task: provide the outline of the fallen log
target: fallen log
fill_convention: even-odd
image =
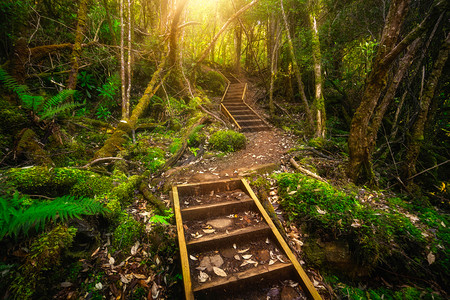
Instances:
[[[300,166],[294,159],[295,158],[291,158],[290,161],[295,168],[299,171],[313,178],[326,183],[327,181],[318,175]]]

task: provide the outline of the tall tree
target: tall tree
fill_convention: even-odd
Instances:
[[[314,122],[313,118],[306,95],[304,86],[301,75],[301,71],[296,59],[293,42],[291,36],[287,16],[284,9],[283,0],[280,0],[281,9],[288,39],[289,50],[292,58],[292,63],[298,86],[301,99],[305,110],[306,115],[311,131],[314,127]]]
[[[348,169],[348,174],[351,179],[356,182],[368,182],[374,185],[374,179],[371,156],[372,152],[369,130],[375,111],[380,108],[378,107],[380,97],[387,85],[387,77],[388,73],[391,69],[392,63],[413,41],[425,31],[438,7],[443,6],[443,0],[436,0],[424,20],[405,36],[401,41],[397,43],[403,23],[405,22],[409,6],[410,0],[393,0],[390,5],[378,49],[373,61],[372,68],[367,78],[361,102],[352,119],[348,142],[350,158]],[[376,138],[376,134],[371,137]]]
[[[417,117],[411,130],[404,167],[404,178],[411,187],[411,177],[416,174],[416,164],[425,135],[424,130],[431,103],[435,97],[435,93],[443,70],[447,62],[450,48],[450,34],[447,32],[447,36],[440,50],[437,60],[435,61],[433,69],[429,77],[423,94],[419,100],[419,112]]]
[[[325,106],[323,94],[322,83],[323,82],[322,75],[322,71],[321,54],[319,33],[318,28],[317,21],[317,17],[321,9],[321,0],[310,0],[309,9],[309,19],[311,28],[312,36],[312,53],[314,65],[315,90],[315,95],[313,103],[313,107],[315,116],[315,133],[316,137],[324,138],[326,133],[326,119]]]
[[[71,70],[70,70],[66,88],[72,90],[76,89],[77,79],[79,67],[79,61],[81,57],[82,51],[82,44],[84,36],[84,32],[86,27],[87,11],[88,9],[87,4],[88,0],[80,0],[79,5],[78,11],[76,32],[75,36],[75,40],[71,56]]]

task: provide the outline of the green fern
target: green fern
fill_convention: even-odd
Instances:
[[[41,202],[37,201],[28,206],[23,205],[23,199],[16,194],[12,199],[5,199],[0,196],[0,240],[5,236],[18,236],[21,234],[26,234],[33,228],[38,230],[42,230],[47,222],[59,218],[63,222],[73,218],[80,218],[81,215],[92,215],[107,212],[101,203],[89,198],[77,198],[69,196],[59,197],[52,201]]]
[[[17,94],[24,108],[32,110],[42,119],[51,119],[65,111],[69,111],[82,105],[72,102],[62,103],[73,96],[75,92],[74,90],[64,90],[49,99],[45,99],[44,97],[31,95],[27,86],[18,84],[18,82],[2,68],[0,66],[0,80],[7,89]]]

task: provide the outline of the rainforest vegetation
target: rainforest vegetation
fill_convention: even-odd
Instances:
[[[170,199],[171,186],[185,180],[198,162],[214,163],[227,160],[230,169],[242,167],[233,165],[233,156],[244,152],[251,142],[247,133],[240,133],[218,107],[230,81],[248,82],[251,92],[248,100],[278,133],[292,140],[278,169],[247,176],[261,201],[277,201],[282,211],[282,226],[290,230],[285,237],[298,246],[297,253],[323,299],[448,299],[450,283],[450,158],[449,1],[442,0],[4,0],[0,2],[0,298],[12,299],[180,299],[184,297],[174,216]],[[258,160],[258,154],[250,153],[249,160]]]

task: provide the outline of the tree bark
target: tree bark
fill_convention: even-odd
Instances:
[[[111,17],[109,11],[108,5],[107,4],[107,0],[103,0],[103,5],[105,9],[106,13],[106,17],[108,25],[108,27],[110,31],[112,39],[114,45],[117,45],[117,41],[112,24]]]
[[[309,13],[310,20],[310,24],[312,31],[312,53],[314,65],[315,85],[315,97],[313,103],[314,112],[316,116],[315,125],[315,137],[325,138],[326,130],[326,116],[324,99],[323,95],[322,86],[323,81],[322,74],[320,41],[316,17],[316,13],[320,8],[320,1],[315,5],[311,3],[310,14]]]
[[[401,27],[406,17],[410,0],[392,0],[389,11],[376,56],[375,56],[372,68],[368,78],[360,105],[354,115],[351,124],[350,133],[348,142],[350,158],[348,169],[348,175],[353,181],[358,183],[367,181],[373,185],[374,181],[371,158],[368,141],[368,133],[369,123],[376,106],[379,98],[386,84],[386,76],[389,70],[389,66],[380,64],[386,55],[392,50],[399,35]]]
[[[126,73],[125,50],[124,46],[125,34],[124,10],[124,4],[123,0],[119,0],[120,12],[120,25],[121,29],[120,36],[120,66],[121,88],[121,92],[122,102],[121,100],[122,118],[123,120],[127,120],[128,118],[127,108],[128,104],[127,96],[126,92],[127,88]]]
[[[181,14],[184,8],[188,1],[189,0],[181,0],[181,1],[178,5],[173,18],[171,26],[171,30],[169,40],[169,59],[168,66],[171,67],[176,66],[177,56],[177,44],[178,34],[177,36],[178,29],[178,25],[180,20]]]
[[[127,89],[126,93],[125,114],[125,118],[128,119],[130,112],[130,98],[131,94],[132,78],[132,72],[131,68],[132,62],[132,29],[133,27],[132,20],[131,16],[132,6],[131,0],[127,0],[127,4],[128,24],[128,47],[127,52],[128,50],[127,61]]]
[[[405,20],[409,5],[410,0],[392,0],[380,43],[375,57],[373,61],[372,70],[369,74],[364,91],[362,100],[352,119],[348,143],[350,158],[348,168],[348,175],[354,182],[361,183],[369,182],[369,184],[375,185],[371,159],[372,151],[371,145],[377,141],[370,141],[370,126],[379,103],[379,99],[384,90],[387,85],[387,75],[391,67],[392,62],[396,59],[399,54],[427,29],[433,19],[432,17],[439,9],[444,4],[442,0],[435,0],[431,8],[422,22],[418,25],[398,43],[397,42],[401,28]]]
[[[278,70],[278,61],[279,51],[281,32],[281,28],[279,22],[274,15],[270,20],[269,18],[269,26],[273,29],[269,30],[271,33],[268,38],[269,43],[272,47],[270,50],[270,70],[271,74],[270,78],[269,97],[269,107],[270,115],[273,116],[275,111],[273,96],[274,90],[274,84]]]
[[[313,118],[304,89],[304,85],[301,76],[301,72],[298,63],[297,63],[292,40],[290,32],[287,17],[284,8],[283,4],[283,0],[280,0],[281,8],[282,13],[284,22],[286,29],[288,40],[289,49],[292,59],[292,63],[294,71],[296,77],[300,95],[305,111],[308,122],[311,130],[315,127]]]
[[[88,0],[80,0],[79,4],[77,25],[74,45],[71,57],[71,69],[67,83],[67,88],[72,90],[76,89],[77,79],[79,67],[79,61],[81,57],[82,48],[82,44],[84,36],[84,32],[86,27],[87,11],[88,9],[87,4]]]
[[[444,68],[448,58],[450,47],[450,34],[448,34],[442,46],[437,59],[434,64],[433,69],[428,79],[424,94],[419,100],[420,109],[416,120],[411,130],[411,135],[408,144],[404,168],[404,178],[407,182],[409,188],[412,184],[412,180],[409,180],[412,176],[416,174],[416,164],[420,151],[422,145],[424,141],[424,128],[427,118],[429,109],[435,94],[443,69]]]

